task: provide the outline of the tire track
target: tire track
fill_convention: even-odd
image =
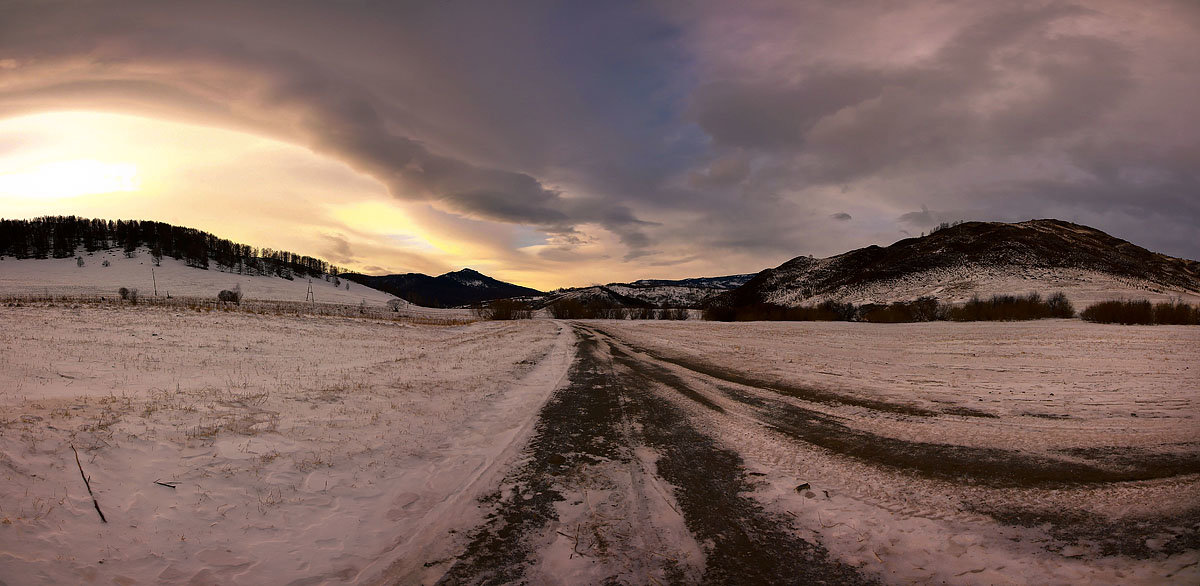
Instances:
[[[723,412],[721,407],[694,389],[682,378],[654,361],[664,361],[684,368],[697,376],[737,385],[713,384],[727,397],[750,408],[754,417],[771,428],[794,439],[874,466],[938,480],[996,488],[1036,487],[1045,488],[1152,480],[1200,473],[1200,454],[1158,456],[1143,454],[1137,458],[1089,460],[1087,452],[1073,453],[1075,460],[1041,456],[1013,450],[905,440],[854,428],[825,413],[771,397],[779,389],[754,386],[755,378],[721,370],[718,376],[706,373],[714,368],[691,368],[690,361],[674,359],[666,360],[657,354],[639,349],[649,360],[614,348],[614,355],[622,364],[675,389],[684,395],[716,411]],[[813,399],[809,402],[828,403],[827,398]],[[610,340],[619,339],[596,328]]]
[[[707,377],[743,386],[756,388],[809,402],[833,406],[851,406],[898,415],[930,417],[946,414],[985,418],[996,418],[994,414],[959,406],[940,411],[905,404],[882,401],[817,388],[792,385],[785,382],[766,379],[720,367],[682,356],[670,356],[621,340],[622,344],[659,362],[671,364]],[[593,327],[596,332],[614,340],[620,339],[604,329]]]
[[[483,500],[484,504],[494,507],[485,524],[472,532],[467,547],[438,583],[443,584],[504,584],[522,581],[535,559],[537,551],[535,537],[544,532],[559,518],[554,505],[565,500],[562,483],[555,478],[568,471],[604,461],[627,458],[609,438],[619,437],[619,397],[607,380],[606,372],[594,358],[596,343],[594,339],[583,338],[578,347],[578,355],[569,375],[570,385],[556,392],[540,411],[533,438],[526,450],[527,459],[505,482],[511,486],[505,491],[497,490]]]
[[[944,482],[953,487],[983,489],[982,494],[1002,494],[1014,490],[1096,489],[1124,483],[1190,477],[1200,472],[1200,453],[1158,453],[1134,449],[1079,449],[1058,451],[1074,460],[1045,457],[1002,448],[982,448],[948,444],[907,441],[852,428],[837,417],[788,402],[772,390],[729,384],[729,377],[712,378],[689,368],[681,372],[665,367],[654,354],[644,355],[620,350],[624,343],[606,334],[617,362],[674,390],[716,413],[714,419],[743,415],[790,440],[828,450],[833,456],[847,457],[871,468]],[[912,509],[913,503],[886,496],[876,506],[903,517],[914,516],[930,519],[945,517],[976,524],[986,518],[1004,525],[1044,530],[1047,538],[1039,540],[1045,550],[1060,554],[1066,546],[1084,545],[1096,555],[1148,559],[1195,550],[1200,542],[1200,510],[1193,507],[1172,516],[1145,516],[1111,519],[1082,509],[1048,510],[1018,505],[1001,507],[962,503],[962,510],[954,510]],[[715,403],[712,397],[718,394],[744,407],[735,414]],[[700,388],[713,389],[707,395]]]
[[[869,583],[873,580],[837,560],[820,545],[799,538],[789,519],[769,513],[749,494],[754,488],[740,456],[694,428],[685,412],[660,394],[662,373],[629,367],[621,360],[615,361],[611,345],[584,327],[575,326],[580,340],[568,387],[559,390],[541,410],[535,433],[526,451],[527,458],[483,504],[493,507],[486,523],[471,532],[468,544],[438,583],[445,584],[497,584],[527,581],[545,575],[537,566],[555,538],[561,518],[574,503],[567,502],[571,488],[582,478],[612,465],[640,467],[632,453],[650,448],[658,457],[644,469],[656,478],[638,480],[636,471],[631,486],[615,490],[641,524],[648,525],[645,515],[635,515],[646,508],[648,485],[669,487],[682,522],[701,550],[704,559],[690,564],[677,557],[645,550],[643,544],[663,541],[636,535],[658,530],[651,526],[633,527],[634,531],[598,533],[595,538],[607,551],[638,552],[642,559],[622,561],[633,573],[620,571],[613,563],[611,574],[590,579],[598,583],[648,583],[654,574],[671,583],[709,583],[846,584]],[[691,398],[703,404],[703,394],[693,393]]]

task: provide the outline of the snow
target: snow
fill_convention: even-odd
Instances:
[[[537,410],[567,371],[573,339],[552,321],[484,322],[454,327],[331,317],[183,311],[153,306],[24,306],[0,310],[0,369],[7,383],[0,395],[0,563],[0,576],[10,583],[284,583],[301,579],[323,582],[409,576],[425,570],[418,562],[444,555],[454,534],[478,523],[475,499],[492,485],[523,444]],[[71,448],[74,444],[108,523],[100,523],[76,465]],[[176,489],[154,483],[178,482]]]
[[[994,295],[1023,295],[1035,291],[1044,297],[1062,291],[1078,310],[1101,301],[1123,299],[1147,299],[1153,302],[1181,301],[1193,304],[1200,304],[1200,293],[1169,287],[1141,279],[1117,277],[1103,272],[1066,268],[1040,268],[1021,265],[987,267],[959,267],[927,270],[897,278],[837,289],[820,295],[809,295],[800,288],[780,288],[766,301],[786,306],[813,305],[828,300],[858,304],[910,301],[927,295],[949,303],[962,303],[974,297],[988,298]],[[801,268],[781,272],[775,279],[779,282],[800,281],[805,274],[825,269],[833,259],[818,259]]]
[[[832,322],[750,323],[596,321],[595,325],[635,351],[691,360],[796,388],[828,389],[848,396],[952,412],[955,407],[983,411],[996,417],[890,415],[848,405],[823,405],[787,400],[827,414],[849,429],[902,440],[1006,450],[1030,456],[1062,456],[1071,448],[1095,448],[1151,455],[1193,455],[1200,442],[1199,328],[1180,326],[1105,326],[1068,319],[1021,323],[935,323],[882,325]],[[1148,557],[1102,556],[1086,542],[1064,545],[1049,536],[1047,526],[1017,527],[996,522],[986,511],[1030,511],[1051,514],[1091,514],[1120,532],[1126,522],[1155,518],[1164,536],[1187,524],[1200,498],[1200,474],[1191,473],[1153,480],[1042,488],[1035,486],[993,487],[922,478],[843,458],[820,447],[784,440],[753,417],[747,407],[725,397],[720,388],[732,385],[675,366],[670,369],[727,411],[724,415],[673,394],[706,431],[737,451],[764,480],[754,496],[776,512],[792,517],[814,539],[844,560],[892,583],[1113,583],[1132,584],[1199,583],[1200,550]],[[798,492],[795,487],[807,481],[813,489]],[[1162,538],[1153,536],[1144,542],[1151,547]],[[759,389],[755,396],[779,396]]]
[[[0,314],[0,579],[7,583],[430,583],[438,579],[484,519],[477,498],[505,487],[506,474],[524,462],[541,406],[567,382],[577,340],[566,323],[546,319],[466,323],[466,311],[379,307],[392,297],[353,283],[346,296],[313,280],[320,298],[353,306],[366,299],[373,311],[335,316],[268,301],[302,301],[308,282],[197,270],[165,258],[154,274],[177,295],[205,295],[239,283],[250,301],[239,311],[194,311],[183,306],[66,301],[5,303]],[[1139,545],[1154,553],[1166,534],[1192,521],[1200,495],[1200,474],[1065,486],[998,486],[917,476],[784,437],[726,389],[809,410],[851,431],[889,440],[962,447],[1061,460],[1080,448],[1151,457],[1193,458],[1200,443],[1200,328],[1180,326],[1111,326],[1066,319],[1011,323],[680,322],[588,320],[628,356],[668,372],[724,411],[706,408],[666,385],[651,390],[686,411],[690,424],[742,458],[757,487],[749,495],[839,560],[887,583],[1200,583],[1200,550],[1139,556],[1099,554],[1092,544],[1064,544],[1049,524],[1024,527],[998,521],[994,514],[1012,511],[1094,516],[1103,528],[1149,518],[1159,525]],[[677,511],[676,488],[654,473],[659,454],[642,444],[631,462],[600,460],[580,475],[557,479],[565,497],[527,576],[531,582],[599,582],[614,563],[629,563],[631,576],[656,553],[668,552],[690,579],[700,579],[706,543],[698,543]],[[110,295],[118,286],[144,287],[149,258],[112,255],[112,267],[99,267],[99,253],[78,268],[73,259],[0,261],[0,295]],[[816,389],[858,401],[827,404],[774,393],[773,387]],[[682,366],[688,361],[762,380],[753,387],[699,373]],[[607,561],[579,555],[581,533],[609,545]],[[72,445],[109,523],[101,523],[76,465]],[[918,416],[863,407],[872,401],[935,413]],[[595,377],[620,385],[620,368]],[[636,424],[622,418],[627,437]]]
[[[155,266],[147,249],[141,247],[132,258],[126,258],[123,251],[115,249],[90,253],[79,251],[86,264],[79,268],[74,257],[62,259],[16,259],[7,257],[0,260],[0,295],[95,295],[116,296],[119,287],[136,288],[143,298],[153,296],[156,288],[159,296],[216,298],[218,291],[240,286],[244,300],[306,301],[310,283],[317,303],[361,304],[381,305],[397,297],[356,283],[347,288],[344,280],[339,286],[320,278],[298,277],[292,280],[266,275],[246,275],[222,271],[213,262],[208,270],[190,267],[183,261],[163,256],[160,266]],[[102,266],[105,260],[109,261],[109,267]]]

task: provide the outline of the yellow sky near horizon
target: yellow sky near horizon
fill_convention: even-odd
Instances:
[[[421,202],[406,202],[392,196],[384,185],[342,163],[293,144],[233,130],[122,114],[69,111],[36,114],[0,120],[0,216],[29,218],[46,215],[155,220],[202,229],[231,240],[321,257],[348,269],[375,273],[418,272],[436,274],[468,266],[499,278],[538,288],[556,288],[572,277],[569,271],[547,271],[535,254],[543,237],[526,228],[457,218]]]

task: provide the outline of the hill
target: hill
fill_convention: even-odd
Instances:
[[[127,254],[123,249],[109,249],[90,252],[80,250],[78,257],[84,261],[81,267],[76,258],[20,259],[6,257],[0,261],[0,296],[73,295],[115,296],[120,287],[137,288],[141,296],[150,297],[156,289],[159,296],[215,298],[219,290],[240,287],[245,300],[291,301],[302,302],[307,299],[310,283],[317,303],[328,303],[381,305],[396,298],[392,295],[358,284],[350,284],[334,276],[284,278],[273,274],[253,274],[216,266],[206,270],[189,265],[186,261],[169,257],[160,258],[158,266],[148,248],[139,247]]]
[[[543,295],[534,289],[500,281],[471,269],[466,268],[458,271],[446,273],[435,277],[419,273],[412,273],[375,276],[356,273],[341,274],[343,278],[389,293],[415,304],[428,307],[457,307],[496,299]]]
[[[1078,306],[1112,298],[1181,299],[1194,302],[1200,298],[1200,262],[1157,254],[1093,228],[1063,221],[1047,219],[1016,223],[968,222],[940,229],[924,237],[903,239],[887,247],[870,246],[827,258],[797,257],[773,269],[764,270],[742,286],[712,299],[711,305],[738,307],[763,303],[795,307],[829,300],[859,304],[904,301],[929,296],[947,302],[961,302],[976,296],[1062,291]]]
[[[219,290],[240,287],[245,300],[307,301],[311,290],[318,303],[383,304],[396,297],[372,288],[350,284],[337,277],[338,268],[321,259],[268,248],[257,248],[223,239],[199,230],[154,221],[89,219],[72,216],[50,216],[29,220],[0,219],[0,294],[8,296],[50,295],[116,295],[118,288],[137,288],[142,295],[215,298]]]
[[[742,285],[752,279],[753,273],[718,277],[705,277],[676,280],[644,279],[628,283],[612,283],[605,285],[566,289],[549,294],[534,304],[541,307],[563,299],[574,299],[586,304],[599,304],[607,306],[632,308],[645,307],[698,308],[714,296]]]

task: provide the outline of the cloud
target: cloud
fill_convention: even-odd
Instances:
[[[352,250],[348,240],[343,234],[321,234],[320,237],[326,241],[326,246],[322,251],[323,256],[330,261],[336,263],[348,264],[357,262],[356,256]]]
[[[693,187],[704,188],[716,188],[729,187],[740,183],[749,176],[751,169],[748,159],[740,154],[733,154],[716,160],[707,167],[704,171],[692,172],[690,176],[690,183]]]
[[[929,57],[901,65],[816,65],[798,80],[772,78],[714,82],[696,90],[692,117],[718,144],[785,154],[794,159],[798,175],[808,182],[844,182],[904,165],[922,167],[951,165],[972,156],[1000,155],[1036,147],[1038,142],[1093,125],[1118,104],[1133,84],[1127,50],[1113,40],[1064,32],[1055,26],[1090,13],[1072,6],[1050,6],[991,14],[963,28]]]
[[[64,11],[36,2],[10,2],[0,23],[0,115],[85,107],[229,126],[305,145],[380,180],[395,198],[421,209],[430,231],[464,243],[460,261],[552,276],[587,265],[615,275],[598,280],[753,271],[802,253],[832,254],[954,219],[1020,219],[1055,216],[1087,220],[1175,254],[1200,256],[1195,192],[1200,112],[1192,103],[1200,90],[1200,63],[1195,59],[1200,7],[1188,2],[1112,0],[894,4],[751,0],[740,3],[542,3],[459,5],[454,3],[162,2],[82,3]],[[364,263],[373,255],[354,241]]]
[[[937,215],[929,210],[925,205],[920,211],[908,212],[899,216],[898,221],[904,223],[918,227],[931,227],[937,225],[940,221]]]
[[[14,61],[28,64],[21,73],[26,82],[0,87],[0,103],[10,112],[48,98],[59,104],[110,104],[135,110],[157,110],[271,131],[303,142],[345,160],[384,182],[396,197],[412,201],[430,201],[463,216],[499,222],[563,228],[591,221],[627,235],[626,242],[635,247],[646,240],[634,227],[640,223],[629,208],[622,206],[600,212],[604,205],[565,201],[560,191],[548,188],[530,174],[495,168],[435,152],[421,142],[396,130],[392,119],[404,115],[380,110],[385,102],[368,89],[368,80],[349,79],[312,56],[254,41],[251,37],[205,29],[203,20],[192,28],[180,24],[187,11],[180,8],[170,26],[157,25],[164,20],[148,17],[139,22],[116,20],[86,10],[56,14],[52,26],[71,33],[72,42],[12,29]]]

